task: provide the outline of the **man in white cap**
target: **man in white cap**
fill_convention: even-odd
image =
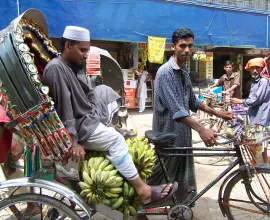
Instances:
[[[118,133],[113,127],[107,127],[108,120],[105,113],[101,111],[103,103],[95,96],[95,94],[78,76],[83,69],[90,46],[90,34],[88,30],[80,27],[72,26],[67,26],[60,42],[61,46],[61,55],[49,62],[44,71],[43,78],[44,84],[48,85],[50,89],[50,94],[53,98],[55,103],[55,107],[61,119],[71,136],[74,142],[74,146],[72,152],[72,156],[78,160],[84,158],[85,153],[85,149],[90,150],[104,151],[106,156],[116,168],[129,182],[135,189],[139,196],[142,204],[147,205],[153,205],[163,199],[172,195],[176,190],[178,185],[177,182],[173,184],[167,184],[152,187],[143,182],[139,175],[128,151],[128,147],[122,135]]]

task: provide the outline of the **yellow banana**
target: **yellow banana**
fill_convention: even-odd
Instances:
[[[104,195],[108,198],[119,198],[119,194],[109,193],[111,192],[105,192]]]
[[[104,160],[106,158],[102,157],[97,157],[99,158],[96,158],[94,166],[95,170],[99,170],[98,169],[100,165]]]
[[[83,178],[86,183],[90,185],[94,184],[93,183],[93,181],[90,177],[89,174],[85,171],[83,171]]]
[[[85,171],[85,172],[89,173],[88,164],[86,160],[83,162],[82,172]]]
[[[100,182],[104,184],[110,176],[110,171],[102,171],[101,174]]]
[[[90,175],[91,179],[94,181],[95,181],[95,177],[96,175],[95,174],[96,172],[94,168],[91,168]]]
[[[92,187],[90,185],[84,182],[80,182],[78,183],[82,190],[85,189],[89,189]]]
[[[123,189],[119,187],[114,187],[116,188],[110,188],[109,192],[112,193],[121,193]]]
[[[120,197],[117,201],[117,202],[113,204],[112,209],[117,209],[122,205],[124,200],[123,197]]]
[[[139,163],[142,164],[143,164],[145,157],[145,152],[142,152],[142,153],[139,159]]]
[[[98,169],[95,174],[95,182],[98,183],[100,182],[100,176],[101,170]]]
[[[147,138],[145,136],[141,136],[139,139],[139,141],[143,141]]]
[[[115,176],[116,175],[118,171],[115,169],[113,170],[111,170],[110,173],[110,177],[113,176]]]
[[[85,197],[93,190],[90,189],[85,189],[80,192],[80,196]]]
[[[103,169],[105,171],[110,171],[114,169],[114,166],[111,164],[110,164]]]
[[[114,182],[115,182],[116,177],[114,176],[110,176],[112,177],[109,177],[105,183],[105,186],[111,186],[109,185],[113,183]]]
[[[107,159],[108,158],[104,159],[100,165],[99,165],[98,169],[102,170],[111,162]]]
[[[88,169],[91,170],[89,169],[93,168],[94,162],[94,157],[91,157],[88,162]]]

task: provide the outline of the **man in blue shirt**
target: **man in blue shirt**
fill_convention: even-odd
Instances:
[[[178,136],[172,145],[178,147],[192,147],[192,129],[198,132],[201,138],[208,147],[212,146],[216,144],[215,135],[215,131],[212,129],[207,129],[199,122],[194,119],[190,116],[190,110],[195,112],[199,109],[215,116],[226,119],[232,119],[232,113],[226,112],[221,112],[204,105],[194,94],[188,70],[185,63],[190,60],[190,57],[193,51],[194,39],[194,35],[192,31],[188,29],[177,29],[172,36],[172,47],[174,51],[174,54],[169,61],[160,67],[156,75],[155,82],[154,99],[153,130],[164,132],[175,132]],[[169,175],[170,181],[178,181],[179,183],[177,192],[175,194],[178,202],[182,202],[190,200],[196,193],[196,186],[194,164],[193,157],[167,157],[165,160],[165,164]],[[160,182],[165,182],[163,173],[159,166],[154,167],[153,174],[147,182],[151,185]],[[169,205],[173,205],[172,201],[168,201]]]

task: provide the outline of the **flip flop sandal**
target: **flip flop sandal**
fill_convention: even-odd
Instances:
[[[130,138],[136,137],[138,135],[129,131],[125,131],[119,128],[116,128],[115,126],[115,130],[121,134],[125,139]]]
[[[178,188],[178,182],[174,182],[170,190],[167,195],[163,198],[161,198],[161,195],[164,190],[168,185],[169,184],[165,184],[156,186],[152,186],[151,189],[151,202],[149,204],[143,205],[143,208],[148,208],[165,200],[172,196],[176,191]]]

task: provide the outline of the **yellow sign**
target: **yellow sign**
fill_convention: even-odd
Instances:
[[[163,63],[165,47],[166,43],[166,38],[152,37],[154,36],[148,36],[148,58],[149,62],[154,63],[161,64]]]

